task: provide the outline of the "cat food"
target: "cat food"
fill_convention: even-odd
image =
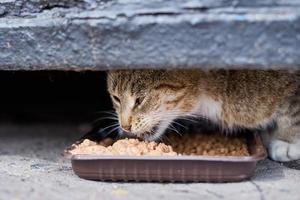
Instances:
[[[174,145],[165,149],[164,146],[156,148],[159,143],[143,142],[133,139],[120,139],[118,140],[107,138],[98,143],[89,140],[85,140],[80,144],[73,145],[66,150],[65,155],[70,156],[70,150],[74,152],[71,158],[72,168],[75,174],[84,179],[106,181],[143,181],[174,182],[232,182],[241,181],[247,179],[253,175],[257,162],[266,158],[267,154],[260,137],[257,133],[248,133],[242,135],[246,137],[247,143],[247,149],[245,139],[232,137],[227,138],[221,135],[185,136],[179,137],[174,134],[168,135],[165,141],[163,141],[165,146]],[[132,145],[144,148],[156,149],[158,151],[162,150],[165,154],[161,156],[126,156],[114,155],[105,149],[112,149],[115,143],[120,144],[124,154],[127,150],[136,154],[133,150],[129,150]],[[244,154],[250,156],[208,156],[202,154],[215,155],[237,155],[236,151],[240,155]],[[92,151],[101,152],[109,153],[109,157],[102,154],[96,154]],[[203,156],[186,156],[198,153]],[[192,142],[201,140],[196,146]],[[151,145],[143,145],[139,146],[139,143],[147,144],[151,143]],[[184,146],[186,142],[190,145],[188,148]],[[201,149],[196,150],[198,146],[204,147]],[[96,146],[101,146],[99,151]],[[84,150],[88,146],[89,151]],[[176,145],[177,141],[182,143]],[[178,156],[168,156],[170,155],[180,155]],[[116,148],[120,148],[117,144]],[[138,150],[144,152],[144,150]],[[172,153],[170,147],[173,151]]]
[[[229,137],[224,135],[218,134],[187,134],[180,137],[169,137],[169,143],[172,144],[173,150],[179,154],[186,155],[194,155],[223,156],[249,156],[249,152],[245,138],[235,137]]]
[[[249,156],[249,154],[245,138],[241,138],[227,137],[223,135],[209,134],[186,134],[188,135],[179,136],[175,135],[169,136],[167,142],[164,143],[160,142],[161,143],[155,142],[141,141],[137,139],[130,139],[126,138],[124,139],[114,140],[110,138],[107,138],[102,141],[98,143],[85,139],[81,144],[73,146],[75,147],[69,152],[72,154],[86,154],[109,155],[149,156],[165,156],[188,155],[197,155],[220,156]]]
[[[140,141],[137,139],[129,139],[127,138],[114,141],[107,138],[107,139],[99,143],[94,142],[87,139],[84,140],[81,144],[77,145],[74,149],[69,152],[72,154],[86,154],[109,155],[120,155],[139,156],[143,155],[154,156],[161,156],[165,155],[174,156],[178,154],[173,151],[172,147],[163,143]]]

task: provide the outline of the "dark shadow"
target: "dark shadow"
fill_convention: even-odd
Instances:
[[[300,160],[296,161],[294,161],[283,163],[283,167],[284,166],[288,168],[296,170],[300,170]]]
[[[112,106],[106,88],[106,81],[105,72],[92,72],[88,71],[84,72],[54,71],[20,71],[16,72],[4,71],[0,71],[0,92],[1,90],[0,107],[1,111],[0,116],[0,121],[13,121],[19,123],[30,123],[41,122],[45,123],[62,122],[70,123],[87,122],[91,122],[101,115],[95,112],[102,110],[111,110]]]
[[[284,178],[283,168],[281,164],[282,163],[275,162],[268,159],[265,159],[265,160],[258,162],[257,167],[253,176],[251,179],[251,180],[256,181],[262,181],[260,180],[266,181],[270,181],[279,180]]]

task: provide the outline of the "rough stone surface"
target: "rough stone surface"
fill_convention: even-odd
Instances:
[[[4,0],[0,2],[0,69],[7,70],[100,70],[120,68],[181,67],[224,68],[300,69],[300,3],[296,0],[262,0],[258,1],[234,0],[218,0],[214,1],[200,0],[185,1],[177,0],[151,0],[147,1],[125,0]]]
[[[286,164],[282,164],[266,160],[259,163],[255,176],[249,181],[238,183],[210,184],[206,183],[176,184],[144,183],[121,183],[89,181],[78,178],[72,171],[69,160],[60,155],[64,148],[69,145],[82,134],[82,128],[71,125],[53,125],[47,124],[33,125],[1,124],[0,129],[0,199],[52,199],[131,199],[223,199],[238,200],[243,199],[256,200],[281,199],[298,200],[300,195],[300,161]]]

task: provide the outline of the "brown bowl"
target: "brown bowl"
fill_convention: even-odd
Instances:
[[[252,134],[247,136],[247,140],[250,156],[112,156],[90,155],[73,155],[71,158],[72,166],[74,173],[80,177],[85,179],[107,181],[121,181],[174,182],[235,182],[247,179],[254,173],[257,161],[265,159],[267,155],[264,147],[258,134]]]

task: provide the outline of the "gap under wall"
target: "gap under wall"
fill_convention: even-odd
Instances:
[[[105,72],[94,72],[86,71],[84,72],[58,71],[0,71],[0,121],[12,121],[20,123],[50,122],[81,123],[91,123],[102,115],[96,111],[112,110],[111,102],[108,94],[106,90],[106,81]]]

